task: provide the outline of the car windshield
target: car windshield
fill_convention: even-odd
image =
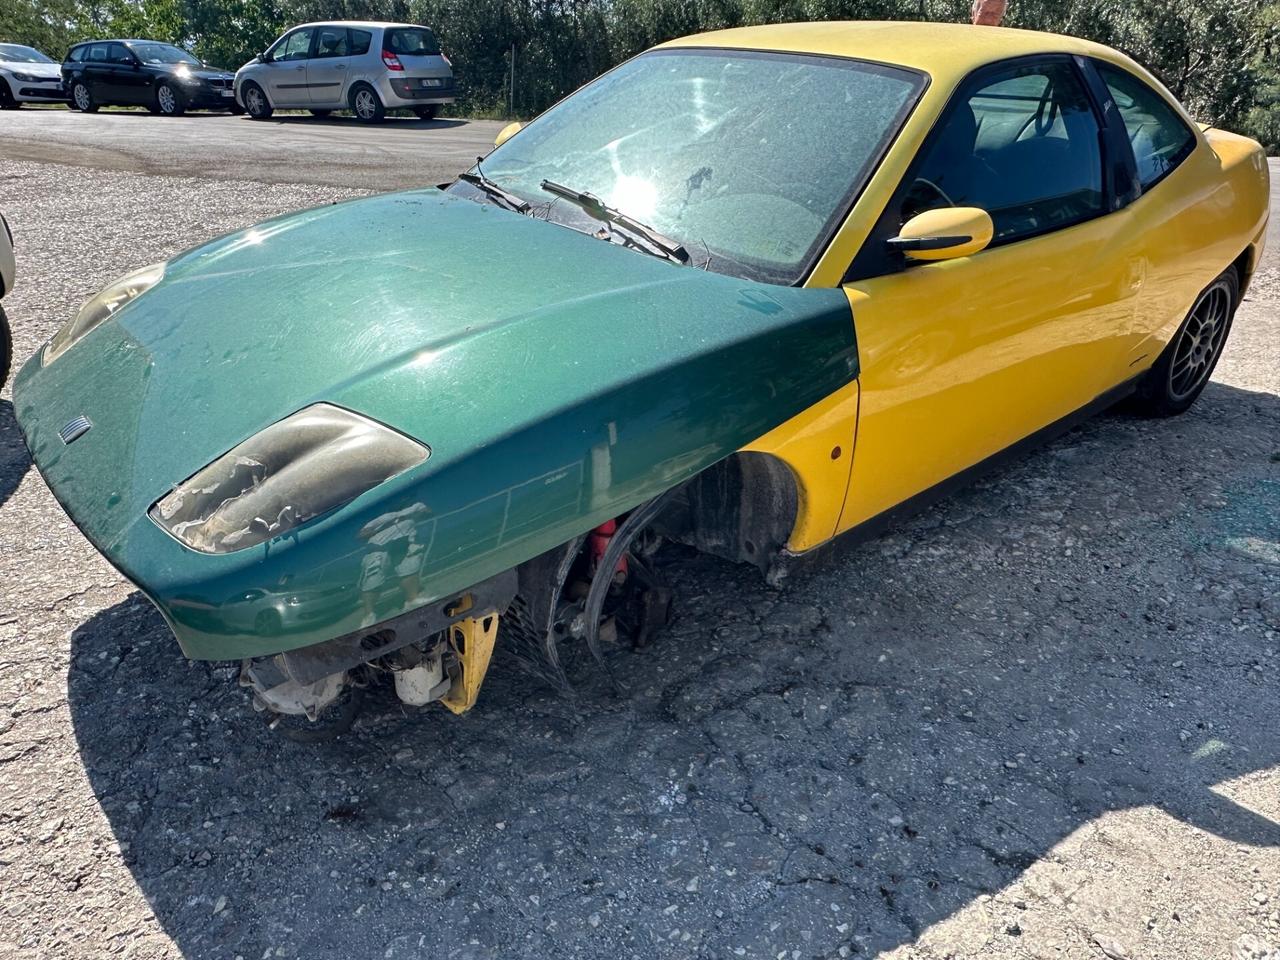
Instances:
[[[199,66],[201,62],[188,52],[172,45],[152,42],[133,44],[131,48],[136,56],[144,63],[171,64],[187,64]]]
[[[52,59],[35,49],[27,46],[0,43],[0,61],[34,63],[54,63]]]
[[[773,283],[792,284],[802,279],[843,217],[924,87],[925,77],[913,71],[844,58],[730,50],[692,49],[648,52],[624,64],[547,111],[483,160],[483,172],[491,181],[535,205],[534,214],[592,233],[602,228],[582,207],[542,189],[543,179],[594,195],[607,205],[683,244],[695,266]],[[480,198],[476,185],[458,182],[450,190]]]
[[[437,40],[432,31],[425,28],[397,28],[387,30],[384,42],[385,48],[401,56],[432,56],[439,55],[441,51]]]

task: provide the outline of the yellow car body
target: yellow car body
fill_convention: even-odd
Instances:
[[[1227,131],[1199,128],[1155,77],[1131,60],[1108,47],[1076,38],[1003,28],[921,23],[809,23],[735,29],[682,38],[665,46],[749,49],[842,56],[914,68],[929,75],[929,85],[808,279],[806,286],[845,288],[856,320],[860,379],[746,447],[784,461],[798,482],[799,510],[788,548],[800,554],[854,528],[873,529],[896,508],[939,491],[983,462],[1106,405],[1154,364],[1207,284],[1234,263],[1243,286],[1262,254],[1269,206],[1269,180],[1264,154],[1256,142]],[[1143,79],[1194,132],[1195,146],[1168,176],[1124,207],[1071,226],[957,258],[919,263],[901,272],[846,282],[846,272],[958,89],[974,72],[1008,60],[1049,56],[1092,57]]]

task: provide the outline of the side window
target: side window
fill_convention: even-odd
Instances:
[[[348,38],[348,32],[345,27],[327,26],[318,29],[316,48],[316,58],[328,58],[345,57],[349,55]]]
[[[274,54],[274,59],[284,61],[308,59],[311,43],[313,28],[304,28],[296,31],[285,38]]]
[[[1073,224],[1106,212],[1099,125],[1084,86],[1069,62],[1051,61],[1010,67],[967,87],[941,120],[941,130],[917,162],[900,211],[902,222],[923,211],[946,206],[977,206],[987,211],[994,221],[995,243],[1008,242]]]
[[[67,58],[74,62],[82,62],[88,47],[76,47],[71,50]]]
[[[349,43],[351,55],[356,56],[362,56],[368,53],[371,45],[372,35],[369,31],[354,29],[349,29]]]
[[[1140,183],[1144,191],[1152,187],[1191,153],[1195,145],[1195,137],[1175,111],[1162,97],[1139,78],[1119,68],[1103,63],[1096,63],[1099,74],[1111,93],[1125,126],[1134,154]]]
[[[92,63],[103,63],[107,62],[107,45],[103,44],[93,44],[89,49],[87,60]]]
[[[117,43],[111,43],[108,47],[107,57],[109,62],[116,64],[128,64],[134,61],[133,55],[123,44]]]

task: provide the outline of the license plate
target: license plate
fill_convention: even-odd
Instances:
[[[423,87],[438,87],[442,85],[442,80],[438,79],[425,79],[421,81]]]
[[[221,96],[226,97],[233,97],[233,90],[227,89],[222,89],[220,92]]]

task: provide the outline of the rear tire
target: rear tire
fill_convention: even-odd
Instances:
[[[96,113],[100,107],[95,100],[89,87],[82,81],[77,81],[72,85],[71,94],[71,107],[83,113]]]
[[[350,105],[353,112],[360,121],[368,123],[379,123],[385,118],[385,107],[375,89],[364,82],[353,87],[350,94]]]
[[[0,307],[0,389],[4,386],[7,380],[11,365],[13,353],[11,330],[6,316],[2,307]]]
[[[166,82],[161,84],[156,88],[155,101],[159,114],[166,116],[181,116],[185,111],[185,98],[180,90]]]
[[[1191,407],[1207,385],[1224,348],[1239,302],[1239,278],[1234,265],[1222,273],[1199,295],[1178,331],[1139,385],[1135,400],[1139,412],[1151,417],[1167,417],[1181,414]]]
[[[431,120],[436,118],[439,109],[438,105],[430,105],[428,106],[414,108],[414,112],[419,119],[426,120]]]
[[[242,97],[245,110],[252,119],[259,120],[266,120],[273,114],[273,109],[263,90],[256,83],[247,82],[242,91]]]
[[[10,87],[7,82],[0,80],[0,109],[19,109],[21,105],[14,96]]]
[[[309,113],[318,118],[324,118],[330,116],[333,111],[329,109],[310,109]]]

